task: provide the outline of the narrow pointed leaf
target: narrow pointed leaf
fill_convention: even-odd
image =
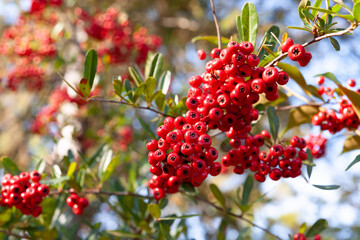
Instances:
[[[255,48],[257,34],[258,28],[258,16],[255,5],[253,3],[247,2],[242,9],[241,18],[243,37],[244,37],[243,41],[247,41],[251,42],[254,46]]]
[[[329,39],[332,45],[336,51],[340,51],[340,45],[338,41],[334,38],[333,37],[329,37]]]
[[[313,184],[314,187],[324,190],[334,190],[340,188],[340,186],[338,185],[315,185]]]
[[[307,156],[307,160],[312,163],[313,163],[313,157],[310,149],[308,149],[306,150]],[[307,165],[307,171],[309,179],[310,179],[312,172],[312,170],[313,166],[309,165]]]
[[[97,64],[98,58],[97,54],[95,50],[92,49],[88,51],[86,55],[85,60],[84,72],[83,77],[87,79],[89,83],[88,84],[91,90],[93,84],[97,69]]]
[[[242,15],[238,16],[237,16],[236,20],[236,24],[239,40],[240,42],[245,41],[242,39],[244,39],[242,27],[241,16]]]
[[[292,128],[299,126],[299,125],[312,122],[312,116],[318,113],[319,111],[319,106],[302,106],[291,110],[288,119],[288,123],[283,132],[285,132]]]
[[[217,200],[225,210],[226,207],[226,203],[224,195],[222,194],[218,187],[214,184],[210,184],[210,188],[213,194]]]
[[[135,68],[131,67],[128,68],[129,72],[129,73],[131,77],[134,81],[135,85],[138,86],[142,83],[143,83],[143,80],[142,80],[140,75],[136,70]]]
[[[322,232],[322,231],[328,227],[328,222],[324,219],[319,219],[312,225],[306,233],[305,236],[308,238],[314,237],[316,235]]]
[[[260,47],[263,45],[266,45],[269,50],[274,51],[275,45],[276,47],[277,42],[273,35],[270,33],[272,33],[277,37],[279,38],[280,33],[280,29],[278,26],[272,25],[274,26],[271,26],[264,36],[261,42]],[[258,56],[261,62],[267,55],[269,55],[265,49],[262,49],[258,55]]]
[[[216,36],[211,36],[205,35],[207,36],[198,36],[191,39],[191,42],[194,43],[197,41],[202,40],[206,41],[213,44],[217,46],[218,44],[218,37]],[[225,47],[230,40],[229,38],[223,37],[221,39],[223,47],[224,45]]]
[[[122,84],[121,80],[117,79],[114,79],[113,81],[113,85],[114,91],[116,95],[121,96],[122,92]]]
[[[72,162],[69,166],[68,169],[67,176],[72,177],[76,169],[77,165],[77,164],[76,162]]]
[[[245,181],[243,190],[242,195],[242,199],[241,204],[243,205],[247,205],[253,186],[254,179],[252,175],[248,175]]]
[[[102,177],[101,181],[102,185],[111,175],[114,171],[117,166],[119,165],[120,161],[120,156],[118,155],[112,158],[110,163],[106,166],[106,168],[104,167],[105,170]]]
[[[1,157],[1,161],[2,165],[6,172],[11,174],[12,175],[17,175],[21,173],[20,169],[18,167],[15,162],[13,162],[10,158],[6,157]]]
[[[169,71],[165,71],[167,72],[164,72],[161,76],[159,81],[158,88],[159,89],[163,92],[162,93],[166,95],[167,94],[171,84],[171,72]]]
[[[346,171],[350,169],[351,167],[359,162],[360,162],[360,154],[355,157],[355,158],[348,166],[345,170]]]
[[[313,7],[316,8],[312,10],[314,11],[311,12],[314,17],[316,17],[316,16],[318,12],[319,11],[315,9],[321,7],[322,1],[324,0],[316,0],[316,2],[315,2]]]
[[[334,2],[338,4],[343,8],[349,12],[351,15],[352,13],[352,12],[350,8],[341,0],[333,0]]]
[[[277,115],[274,107],[273,106],[269,106],[267,109],[267,115],[270,127],[271,134],[274,140],[276,140],[278,136],[279,126],[279,119]]]

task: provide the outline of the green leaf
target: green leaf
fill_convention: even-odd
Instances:
[[[170,229],[169,225],[165,224],[164,224],[160,222],[159,227],[160,225],[160,231],[163,237],[167,240],[171,240],[172,238],[170,234]]]
[[[321,7],[322,1],[324,0],[316,0],[313,7],[316,8],[314,9],[313,10],[312,12],[311,12],[314,17],[316,17],[316,16],[318,12],[318,10],[315,10],[315,9],[320,7]]]
[[[265,105],[263,104],[257,104],[255,107],[256,110],[258,111],[259,115],[258,119],[255,121],[251,122],[251,125],[255,125],[260,121],[263,116],[265,112]]]
[[[267,111],[267,115],[270,127],[271,134],[274,140],[275,142],[278,136],[279,126],[279,120],[274,107],[272,106],[268,106]]]
[[[335,38],[331,37],[329,37],[329,39],[332,45],[336,51],[340,51],[340,46],[338,42]]]
[[[352,104],[354,110],[358,117],[360,117],[360,94],[345,87],[341,85],[341,84],[337,79],[334,74],[333,74],[329,72],[325,72],[327,73],[316,75],[317,76],[323,76],[336,83],[341,91],[348,97]]]
[[[289,26],[286,28],[291,29],[300,30],[310,32],[308,33],[312,33],[313,32],[309,29],[300,27],[293,26]]]
[[[113,158],[112,159],[113,153],[113,151],[107,146],[106,146],[102,155],[99,162],[98,173],[98,177],[101,181],[105,172],[106,172],[107,168],[111,162]]]
[[[161,91],[155,98],[155,103],[159,110],[162,111],[164,110],[165,104],[165,96]]]
[[[145,236],[143,236],[139,234],[129,233],[124,231],[116,230],[107,230],[106,232],[111,235],[119,238],[137,238],[135,239],[141,238],[139,239],[148,238]]]
[[[90,89],[92,88],[93,84],[97,69],[97,65],[98,57],[96,51],[92,49],[90,49],[87,53],[85,59],[84,71],[83,76],[85,78],[89,81],[89,85]]]
[[[90,94],[91,89],[90,88],[89,82],[86,78],[82,78],[80,81],[79,86],[80,91],[85,98],[88,98]]]
[[[152,55],[150,64],[146,66],[145,77],[146,78],[153,77],[156,79],[158,79],[160,77],[162,69],[163,63],[163,55],[159,53],[155,53],[157,54]]]
[[[346,15],[340,14],[333,14],[334,17],[339,17],[347,20],[351,22],[353,22],[355,19],[353,15],[347,14]]]
[[[290,129],[305,123],[311,123],[312,121],[312,116],[318,113],[319,111],[319,106],[302,106],[291,110],[288,119],[288,123],[284,130],[283,129],[282,135],[287,131]]]
[[[143,83],[141,83],[136,89],[134,93],[133,100],[134,98],[134,101],[135,103],[144,92],[145,88],[145,84]]]
[[[340,188],[340,186],[338,185],[315,185],[313,184],[314,187],[324,190],[334,190]]]
[[[133,97],[132,90],[130,83],[131,82],[127,79],[125,79],[124,84],[125,89],[126,93],[124,97],[127,96],[128,96],[129,100],[132,102],[134,101]]]
[[[215,45],[218,45],[218,37],[216,36],[199,36],[192,38],[191,42],[194,43],[197,41],[202,40],[204,40],[211,43]],[[221,37],[222,45],[224,46],[228,45],[227,44],[230,40],[229,38]]]
[[[306,233],[305,236],[308,238],[313,237],[318,234],[322,232],[324,229],[328,227],[328,224],[326,220],[324,219],[319,219],[312,225]]]
[[[298,10],[299,16],[300,18],[303,22],[305,26],[311,26],[309,21],[304,14],[305,13],[301,10],[308,8],[306,7],[311,6],[311,2],[308,0],[301,0],[300,4],[299,2]]]
[[[68,181],[71,178],[68,176],[63,176],[61,177],[52,179],[42,180],[42,184],[51,185],[57,185],[64,182]]]
[[[72,177],[76,169],[77,165],[77,164],[76,162],[72,162],[69,166],[68,169],[67,176]]]
[[[160,218],[161,214],[161,210],[159,205],[154,203],[152,203],[148,205],[148,210],[151,215],[156,219]]]
[[[201,214],[194,214],[192,215],[185,215],[181,216],[169,217],[163,217],[158,219],[158,221],[170,220],[181,219],[185,219],[195,217],[203,215]]]
[[[280,30],[278,26],[274,25],[270,27],[264,36],[261,42],[260,46],[264,45],[268,46],[266,47],[272,51],[274,51],[275,45],[276,47],[277,42],[273,35],[274,35],[279,38],[280,32]],[[262,49],[258,55],[258,56],[261,62],[269,53],[264,49]]]
[[[353,7],[353,13],[354,19],[358,22],[360,22],[360,2],[356,2]]]
[[[252,3],[248,2],[246,3],[245,3],[242,9],[241,18],[242,29],[243,35],[243,41],[248,41],[252,43],[255,48],[256,43],[256,39],[258,30],[258,16],[255,5]]]
[[[143,81],[140,75],[135,68],[131,67],[128,68],[129,72],[129,73],[131,77],[134,81],[135,85],[138,86],[142,83],[143,83]]]
[[[319,12],[321,12],[329,14],[336,14],[336,13],[330,10],[325,9],[321,8],[308,6],[307,9],[310,9],[314,11],[312,12],[316,11],[316,13]],[[314,17],[317,15],[313,15],[312,13],[312,17]]]
[[[287,64],[279,62],[278,65],[278,67],[282,69],[288,74],[291,79],[295,80],[295,81],[303,90],[306,94],[310,96],[311,94],[307,88],[308,86],[303,76],[298,68],[289,64]]]
[[[104,165],[104,168],[105,170],[102,176],[101,183],[103,184],[111,175],[120,162],[120,156],[118,155],[111,159],[110,163],[107,164],[106,169]]]
[[[354,150],[360,149],[360,136],[358,135],[354,135],[347,138],[344,143],[343,149],[341,153],[341,154]]]
[[[253,186],[254,179],[252,175],[248,175],[245,181],[243,190],[242,195],[242,199],[241,204],[243,205],[247,205]]]
[[[312,163],[313,163],[313,157],[310,149],[306,149],[307,157],[308,161]],[[307,172],[310,180],[310,178],[312,173],[312,169],[314,167],[312,166],[307,165]]]
[[[302,223],[300,227],[299,228],[299,233],[300,233],[304,234],[307,226],[306,223]]]
[[[349,170],[352,166],[359,162],[360,162],[360,154],[355,157],[355,158],[348,166],[345,170],[345,171]]]
[[[114,79],[113,82],[113,86],[115,94],[116,94],[120,97],[121,97],[122,91],[122,85],[123,85],[121,80],[117,79]]]
[[[6,209],[0,212],[0,226],[2,226],[10,221],[12,217],[12,209]]]
[[[312,20],[314,19],[314,16],[306,9],[302,9],[301,11],[302,13],[307,19]],[[308,6],[307,8],[309,8]]]
[[[156,88],[156,79],[153,77],[148,77],[145,82],[145,95],[148,103],[150,102],[153,94]]]
[[[334,2],[338,4],[343,8],[349,12],[351,15],[352,13],[352,12],[350,8],[341,0],[333,0]]]
[[[222,194],[218,187],[214,184],[210,184],[210,188],[213,194],[217,200],[221,205],[225,210],[226,208],[226,203],[224,195]]]
[[[161,76],[159,80],[158,89],[160,89],[165,96],[167,94],[171,84],[171,72],[169,71],[165,71],[167,72],[164,72]]]
[[[12,175],[19,175],[21,172],[19,168],[18,167],[15,162],[13,162],[10,158],[6,157],[1,157],[1,161],[2,165],[6,172],[11,174]]]
[[[236,24],[239,40],[240,42],[245,41],[242,39],[244,39],[241,20],[241,16],[242,15],[236,17]]]

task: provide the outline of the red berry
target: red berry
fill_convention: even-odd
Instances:
[[[215,48],[211,51],[210,55],[213,59],[221,57],[220,56],[221,50],[219,48]]]
[[[289,48],[294,44],[293,40],[291,38],[287,38],[281,45],[280,47],[282,52],[288,52]]]
[[[285,72],[281,72],[280,71],[279,76],[277,83],[280,85],[284,85],[288,83],[289,79],[289,77],[287,73]]]
[[[251,54],[253,52],[254,48],[252,44],[252,43],[245,41],[241,43],[240,46],[240,51],[246,55]]]
[[[206,54],[204,50],[203,49],[199,49],[197,52],[198,57],[200,60],[204,60],[206,58]]]
[[[279,73],[277,69],[274,67],[268,67],[268,69],[267,67],[263,73],[262,77],[264,81],[268,84],[276,83],[277,82],[279,77]]]
[[[294,61],[298,61],[303,58],[305,54],[305,50],[303,46],[299,44],[293,44],[288,50],[288,55],[290,59]]]
[[[348,82],[348,86],[351,87],[355,87],[356,85],[356,81],[353,79],[349,79]]]
[[[280,179],[282,175],[282,173],[280,169],[276,168],[275,168],[271,170],[269,175],[272,180],[276,181]]]
[[[298,64],[303,67],[307,66],[307,65],[310,61],[312,58],[312,57],[311,53],[307,52],[306,52],[303,57],[298,60]]]
[[[41,175],[37,172],[39,171],[33,170],[35,171],[30,172],[30,177],[33,182],[39,182],[41,179]]]
[[[270,134],[267,130],[263,130],[262,129],[261,134],[264,138],[270,139],[271,138]]]
[[[319,76],[318,81],[317,79],[317,84],[320,85],[322,85],[324,83],[325,79],[323,76]]]
[[[86,208],[89,204],[88,200],[86,198],[82,197],[83,198],[79,198],[78,203],[79,207],[83,208],[82,209]]]

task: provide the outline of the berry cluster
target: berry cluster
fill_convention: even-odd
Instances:
[[[206,134],[207,128],[205,123],[201,121],[198,114],[194,117],[189,110],[185,117],[178,117],[174,119],[172,117],[168,117],[164,120],[164,124],[158,127],[157,134],[161,139],[157,140],[154,139],[148,142],[146,146],[149,151],[148,157],[148,161],[151,165],[150,172],[155,175],[149,180],[149,186],[153,191],[154,198],[158,200],[165,197],[166,193],[177,193],[179,187],[182,182],[187,182],[196,187],[200,186],[202,182],[206,179],[208,175],[217,176],[221,171],[221,166],[218,162],[214,162],[218,157],[218,151],[213,147],[211,147],[212,141],[210,136]]]
[[[264,137],[261,135],[255,135],[254,137],[249,136],[242,141],[238,138],[232,138],[230,143],[233,148],[222,158],[222,164],[227,167],[234,166],[233,172],[239,174],[243,174],[246,168],[250,170],[250,171],[255,172],[254,178],[260,182],[264,182],[267,176],[268,174],[271,180],[278,181],[281,177],[286,178],[295,178],[301,174],[302,161],[307,159],[307,155],[304,149],[306,146],[305,140],[296,136],[292,137],[290,144],[284,147],[278,144],[271,146],[269,152],[264,151],[260,152],[260,148],[264,143]],[[229,138],[233,137],[228,135]],[[268,134],[262,134],[266,136]],[[241,145],[243,141],[244,145]]]
[[[19,65],[16,65],[9,73],[7,77],[7,83],[6,81],[7,88],[12,89],[10,90],[16,91],[20,86],[20,85],[24,84],[27,89],[31,91],[36,91],[41,89],[43,85],[44,81],[44,75],[45,73],[43,69],[38,67],[34,65],[27,65],[23,66]]]
[[[85,104],[85,101],[78,96],[72,97],[67,93],[67,88],[61,88],[59,87],[51,92],[49,99],[49,104],[41,109],[37,114],[34,120],[31,124],[30,129],[33,133],[44,134],[48,132],[48,127],[51,122],[56,122],[56,115],[63,104],[68,103],[75,103],[79,108]],[[90,96],[94,96],[99,94],[100,88],[96,88],[90,92]]]
[[[161,45],[161,38],[157,36],[147,34],[147,29],[143,27],[136,30],[132,27],[125,13],[119,11],[115,8],[108,8],[105,13],[100,13],[94,16],[87,13],[84,9],[76,8],[75,13],[78,18],[75,23],[80,26],[85,25],[85,32],[91,37],[96,40],[96,47],[99,56],[102,57],[106,56],[110,64],[128,63],[130,56],[135,59],[136,64],[141,64],[145,62],[148,52],[156,50]]]
[[[308,137],[307,141],[306,139],[307,144],[307,148],[310,149],[311,152],[313,157],[316,158],[320,158],[325,154],[326,146],[327,139],[320,134],[318,135],[314,135],[310,134]]]
[[[296,233],[298,234],[295,234],[293,239],[296,240],[309,240],[309,239],[305,237],[305,235],[301,233]],[[318,234],[314,236],[313,240],[321,240],[322,238],[320,234]]]
[[[49,194],[49,187],[46,185],[38,183],[41,179],[41,175],[36,171],[31,172],[23,172],[18,175],[5,174],[2,183],[1,196],[0,205],[10,207],[14,206],[21,211],[24,215],[32,215],[37,218],[42,212],[42,207],[38,205],[42,202],[43,198]]]
[[[352,129],[356,129],[360,126],[360,121],[354,110],[352,106],[347,99],[341,98],[339,101],[339,116],[334,110],[330,110],[324,109],[320,110],[319,113],[315,114],[312,119],[312,125],[320,126],[321,130],[328,130],[331,134],[335,134],[335,133],[340,131],[344,128]]]
[[[309,63],[312,58],[312,57],[311,53],[307,52],[303,46],[299,44],[294,44],[294,42],[291,38],[287,38],[282,44],[280,47],[280,48],[282,52],[287,52],[289,57],[292,61],[297,61],[300,66],[304,67]]]
[[[57,7],[62,5],[63,4],[63,0],[32,0],[31,4],[30,11],[31,14],[40,12],[44,10],[47,6],[53,7]]]
[[[81,215],[82,214],[84,209],[89,205],[89,203],[87,199],[83,197],[79,197],[73,190],[70,190],[70,195],[66,200],[67,205],[72,208],[73,213],[77,215]]]

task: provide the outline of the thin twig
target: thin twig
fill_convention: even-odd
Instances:
[[[309,45],[324,39],[331,37],[337,36],[341,36],[346,34],[354,30],[360,24],[358,23],[351,23],[351,25],[346,29],[342,31],[336,32],[335,33],[325,34],[321,36],[317,37],[310,41],[304,43],[302,46],[305,47]],[[268,64],[264,67],[266,68],[267,67],[274,66],[285,57],[289,54],[286,52],[284,52],[274,59]]]
[[[0,233],[1,232],[9,236],[12,236],[19,239],[31,239],[31,237],[26,235],[19,235],[15,233],[14,233],[9,230],[0,229]]]
[[[142,198],[149,199],[153,199],[154,197],[144,195],[128,192],[114,192],[104,191],[100,189],[89,189],[82,191],[81,194],[92,194],[97,195],[116,196],[129,196]],[[64,190],[58,191],[56,190],[50,193],[51,194],[70,193],[70,191],[68,190]]]
[[[310,102],[308,99],[301,95],[297,93],[288,87],[284,85],[282,86],[280,86],[293,96],[296,97],[301,100],[307,103],[311,103]]]
[[[280,107],[276,106],[275,109],[277,111],[284,111],[294,109],[305,106],[321,106],[328,103],[324,102],[326,103],[320,102],[311,102],[307,104],[295,105],[291,105]]]
[[[196,195],[197,196],[192,196],[196,199],[205,203],[206,203],[214,208],[219,211],[224,213],[228,215],[239,219],[248,223],[254,227],[255,227],[263,231],[269,235],[279,240],[281,240],[281,238],[276,235],[272,233],[267,229],[258,225],[250,220],[241,215],[232,213],[233,212],[229,212],[225,209],[221,207],[220,207],[206,199]]]
[[[163,116],[168,117],[174,117],[170,115],[169,115],[157,110],[150,107],[140,106],[133,105],[133,104],[122,101],[114,100],[105,99],[95,98],[90,98],[86,100],[89,102],[103,102],[110,103],[121,104],[133,107],[134,108],[148,110],[156,113]]]
[[[221,49],[222,49],[222,42],[221,37],[220,28],[217,18],[214,4],[213,0],[210,0],[211,5],[212,9],[213,16],[214,18],[214,22],[216,27],[218,40],[218,48]]]

